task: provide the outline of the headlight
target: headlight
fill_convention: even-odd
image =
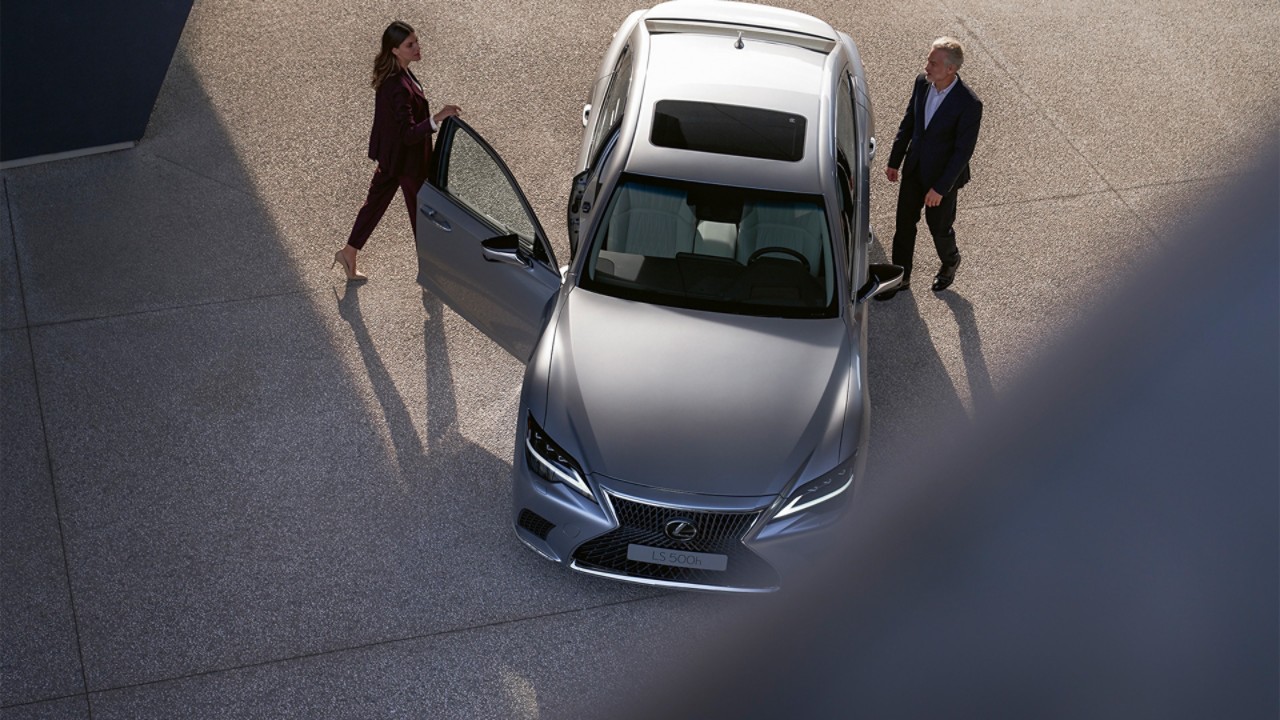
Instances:
[[[824,475],[802,485],[792,492],[780,510],[774,515],[774,519],[782,518],[810,508],[833,499],[844,497],[844,493],[851,487],[853,480],[853,472],[856,462],[855,454]]]
[[[525,457],[529,468],[536,474],[550,482],[558,482],[567,485],[594,501],[594,497],[585,479],[585,475],[575,459],[558,446],[529,415],[527,422],[526,447]]]

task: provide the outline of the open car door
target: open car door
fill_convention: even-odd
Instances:
[[[442,124],[436,144],[434,173],[418,194],[416,243],[418,259],[418,282],[518,359],[526,362],[543,329],[549,303],[560,289],[561,279],[551,247],[526,198],[503,161],[483,139],[463,121],[451,117]]]

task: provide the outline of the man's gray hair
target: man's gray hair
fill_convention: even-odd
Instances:
[[[964,58],[964,50],[960,41],[955,38],[948,36],[943,36],[932,42],[932,49],[943,50],[947,57],[946,63],[958,71],[963,64]]]

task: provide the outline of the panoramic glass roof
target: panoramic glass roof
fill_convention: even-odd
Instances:
[[[750,107],[698,101],[664,100],[656,102],[650,141],[656,146],[764,159],[795,162],[802,159],[804,153],[805,117],[796,114]]]

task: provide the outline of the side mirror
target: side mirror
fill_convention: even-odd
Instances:
[[[883,292],[899,287],[904,276],[904,269],[900,266],[889,264],[870,264],[869,269],[869,277],[867,281],[857,292],[855,298],[855,303],[861,303]]]
[[[584,104],[582,112],[582,124],[584,128],[587,127],[589,120],[591,108],[591,104]]]
[[[481,243],[482,256],[486,261],[503,263],[523,267],[529,267],[530,262],[520,251],[520,237],[515,234],[509,234],[488,239]]]

